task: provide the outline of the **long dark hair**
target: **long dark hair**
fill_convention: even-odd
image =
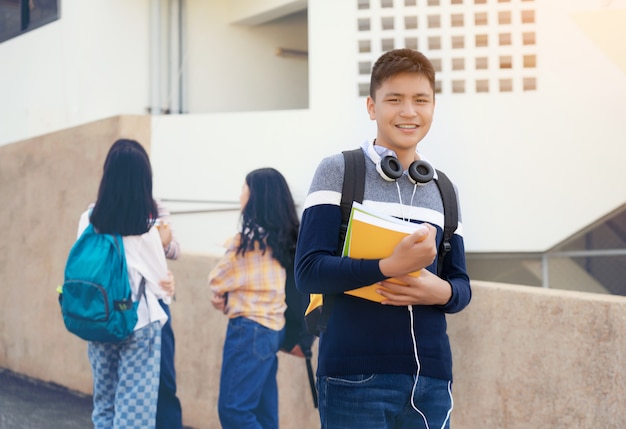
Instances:
[[[137,141],[126,139],[119,139],[113,144],[108,153],[103,168],[103,174],[100,184],[97,199],[90,218],[91,222],[98,232],[111,234],[130,235],[141,235],[149,230],[158,217],[158,209],[152,195],[152,170],[148,155],[145,150]]]
[[[269,247],[274,258],[285,268],[289,268],[293,263],[299,225],[299,221],[297,215],[293,198],[286,181],[282,174],[273,168],[263,168],[252,171],[246,176],[245,181],[249,189],[249,198],[241,213],[242,227],[240,244],[237,250],[237,254],[245,255],[245,251],[255,249],[256,244],[263,252]]]

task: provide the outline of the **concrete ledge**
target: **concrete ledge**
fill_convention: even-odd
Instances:
[[[454,387],[455,406],[452,419],[454,429],[603,428],[626,428],[626,371],[626,298],[622,297],[479,282],[473,282],[474,299],[466,310],[449,318],[449,333],[453,347],[455,380]],[[0,193],[4,198],[0,211],[0,230],[4,232],[0,245],[0,367],[89,394],[91,390],[91,376],[84,342],[66,332],[61,317],[54,287],[62,281],[65,258],[75,238],[78,216],[96,196],[103,160],[111,144],[122,135],[134,138],[150,148],[150,120],[148,116],[112,118],[10,145],[0,147]],[[177,347],[176,361],[180,395],[183,404],[185,424],[197,428],[217,428],[217,400],[222,349],[227,319],[210,306],[207,275],[218,258],[204,255],[183,254],[182,258],[170,265],[177,278],[177,298],[171,307]],[[281,427],[307,429],[319,428],[318,412],[313,408],[304,360],[281,354],[279,368],[280,414]]]
[[[455,383],[454,388],[456,405],[452,420],[455,428],[475,429],[482,428],[626,428],[626,373],[624,369],[626,354],[626,298],[606,295],[479,282],[473,282],[474,299],[465,311],[449,317],[449,333],[453,346]]]
[[[86,357],[86,344],[68,337],[59,319],[56,286],[63,281],[65,260],[75,239],[79,216],[96,197],[106,153],[115,140],[123,136],[136,139],[150,150],[150,116],[119,116],[91,123],[0,147],[0,194],[4,197],[0,211],[0,228],[3,238],[0,242],[0,366],[46,381],[52,381],[76,389],[90,382],[89,367]]]

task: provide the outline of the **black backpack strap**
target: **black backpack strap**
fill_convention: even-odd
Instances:
[[[340,204],[341,208],[342,220],[339,239],[338,254],[340,254],[344,242],[352,206],[354,201],[362,203],[364,194],[365,162],[365,157],[361,148],[342,152],[344,157],[345,165],[342,191],[341,202]]]
[[[115,310],[120,311],[125,311],[133,309],[132,291],[125,300],[114,301],[113,306]],[[142,275],[141,281],[139,286],[138,299],[139,301],[143,296],[146,302],[146,306],[148,304],[146,295],[145,290],[145,284],[146,280]]]
[[[310,388],[312,395],[314,406],[316,408],[318,408],[318,398],[317,391],[315,383],[315,376],[313,370],[311,359],[312,356],[310,354],[305,356],[306,358],[306,365]]]
[[[438,169],[436,183],[440,192],[442,199],[444,211],[444,219],[443,238],[438,251],[438,260],[437,273],[440,277],[442,273],[443,263],[446,255],[451,249],[450,241],[454,234],[458,226],[458,206],[456,194],[452,183],[446,175]]]
[[[146,281],[145,277],[142,276],[139,287],[138,292],[139,300],[143,296],[146,301],[146,305],[147,303],[147,298],[145,290],[145,285]]]
[[[341,201],[340,205],[342,217],[336,255],[341,255],[353,202],[354,200],[362,204],[364,193],[365,171],[365,157],[362,149],[358,148],[353,150],[343,151],[345,165],[343,181]],[[326,293],[323,297],[323,303],[321,313],[318,324],[319,333],[326,331],[327,325],[334,303],[335,295]]]

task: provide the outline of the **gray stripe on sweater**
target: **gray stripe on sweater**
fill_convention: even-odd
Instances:
[[[443,226],[443,206],[440,193],[435,182],[432,181],[422,186],[415,186],[409,179],[406,173],[396,182],[385,181],[377,172],[375,164],[366,155],[366,171],[364,197],[364,205],[372,207],[372,202],[379,202],[376,206],[381,209],[381,202],[386,212],[397,217],[409,217],[414,220],[433,222],[432,216],[428,220],[423,211],[415,208],[410,209],[410,202],[413,207],[419,207],[439,213],[439,218],[434,222],[441,227]],[[323,159],[317,169],[309,190],[309,196],[317,192],[330,191],[334,194],[325,194],[326,201],[317,194],[305,203],[305,207],[317,204],[331,204],[338,205],[342,188],[345,165],[343,155],[339,153]],[[459,224],[461,221],[461,217],[459,212]]]

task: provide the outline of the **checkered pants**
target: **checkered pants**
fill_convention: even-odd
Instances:
[[[91,416],[95,429],[119,429],[154,428],[159,385],[161,330],[160,322],[154,322],[149,325],[136,331],[124,341],[116,344],[93,342],[88,342],[88,355],[92,369],[93,379],[93,397],[94,409]]]

